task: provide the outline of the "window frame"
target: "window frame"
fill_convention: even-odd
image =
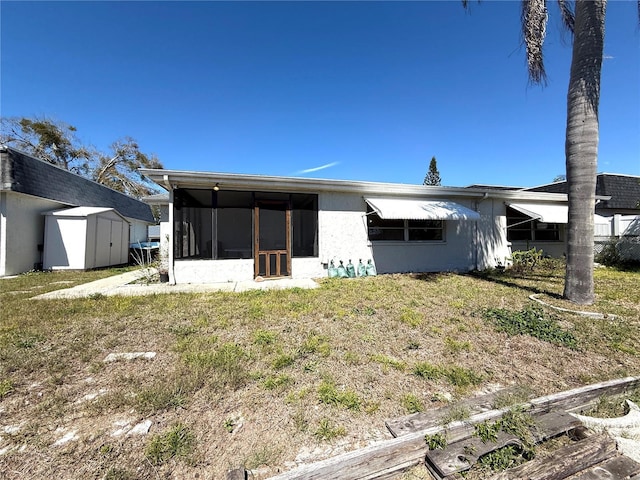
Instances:
[[[423,220],[405,219],[383,220],[367,203],[367,212],[365,216],[367,225],[367,237],[369,242],[382,243],[398,243],[425,244],[446,243],[446,224],[445,220]],[[402,231],[402,238],[392,239],[376,239],[371,237],[371,229],[377,229],[383,231]],[[428,230],[436,232],[440,232],[439,238],[429,239],[411,239],[411,231],[419,231],[421,230]],[[438,224],[438,226],[419,226],[413,222],[425,222],[425,224]],[[369,223],[372,218],[375,222],[374,226]]]

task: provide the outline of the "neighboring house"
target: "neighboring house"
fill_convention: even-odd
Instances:
[[[379,273],[441,271],[466,271],[504,265],[511,254],[507,233],[507,208],[533,208],[542,212],[554,222],[566,222],[566,195],[485,188],[464,188],[199,172],[141,169],[141,173],[169,191],[169,198],[155,198],[156,205],[164,205],[167,219],[161,225],[161,236],[168,235],[169,268],[172,281],[178,283],[208,283],[274,277],[312,278],[326,276],[328,265],[373,260]],[[549,246],[564,248],[564,230],[560,229],[547,241]]]
[[[626,259],[640,261],[640,176],[606,173],[601,173],[597,175],[596,188],[596,196],[601,198],[595,204],[594,234],[595,248],[596,253],[600,253],[605,246],[612,241],[617,242],[621,256]],[[562,181],[525,189],[529,191],[561,193],[567,193],[567,181]]]
[[[45,214],[51,211],[75,207],[100,207],[113,209],[129,223],[128,237],[131,242],[147,240],[147,226],[154,222],[150,207],[146,204],[102,185],[8,147],[0,146],[0,276],[22,273],[42,264],[44,248]]]

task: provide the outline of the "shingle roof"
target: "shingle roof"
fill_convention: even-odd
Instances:
[[[124,217],[141,220],[153,223],[154,219],[149,205],[133,198],[63,169],[25,154],[9,147],[0,147],[0,190],[11,191],[31,195],[56,201],[74,206],[105,207],[115,208]]]
[[[638,203],[640,200],[640,176],[601,173],[597,175],[596,190],[596,195],[605,196],[611,196],[611,200],[604,200],[599,203],[599,208],[614,209],[622,210],[627,209],[638,209]],[[530,191],[558,193],[567,193],[567,182],[563,181],[526,189]]]

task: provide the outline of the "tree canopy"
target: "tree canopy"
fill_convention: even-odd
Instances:
[[[118,191],[137,198],[159,192],[159,188],[140,174],[137,168],[164,168],[156,155],[143,153],[134,138],[128,137],[115,140],[106,152],[100,151],[94,147],[85,145],[78,139],[76,127],[63,122],[49,119],[11,118],[3,117],[1,121],[0,136],[0,143],[17,149],[42,160],[97,182]]]

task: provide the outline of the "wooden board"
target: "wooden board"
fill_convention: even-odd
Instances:
[[[482,456],[509,445],[515,445],[522,447],[520,440],[514,435],[500,432],[495,442],[484,442],[479,438],[472,436],[460,440],[454,443],[449,443],[444,449],[432,450],[426,454],[426,462],[429,469],[436,478],[441,478],[470,469],[478,460]],[[534,418],[535,424],[531,430],[535,441],[540,442],[559,435],[580,426],[581,422],[571,415],[564,412],[552,412],[544,414],[540,414]]]
[[[561,480],[607,460],[617,455],[615,440],[606,434],[592,435],[585,439],[557,450],[550,456],[535,459],[491,477],[494,480]]]
[[[476,436],[450,445],[443,449],[431,450],[427,452],[426,457],[427,466],[432,473],[435,473],[436,478],[446,477],[456,473],[465,471],[471,468],[478,460],[482,456],[491,452],[510,445],[515,445],[520,448],[523,446],[517,436],[500,431],[495,442],[484,442]]]
[[[605,479],[616,480],[625,480],[631,478],[636,475],[640,475],[640,464],[629,457],[622,456],[618,456],[597,465],[575,476],[572,480],[601,480]]]
[[[318,462],[301,466],[295,469],[275,476],[271,480],[288,480],[297,479],[301,480],[358,479],[379,479],[392,478],[402,471],[420,463],[426,455],[427,448],[424,436],[442,432],[444,427],[435,426],[375,444],[365,448],[349,452]],[[539,412],[550,411],[558,404],[560,408],[564,409],[563,405],[585,404],[582,398],[596,399],[603,395],[617,395],[640,386],[640,377],[627,377],[622,379],[609,381],[533,400],[527,405],[532,405],[532,410]],[[492,410],[473,415],[465,422],[456,422],[448,427],[447,435],[450,443],[469,436],[474,427],[470,424],[494,420],[500,417],[506,410]]]
[[[553,410],[581,411],[595,404],[602,395],[615,396],[640,388],[640,377],[627,377],[625,378],[608,381],[537,398],[523,404],[531,413],[546,412]],[[436,426],[451,412],[451,406],[431,411],[418,413],[387,420],[385,424],[393,436],[397,437]],[[501,395],[508,394],[510,390],[507,390],[473,398],[459,403],[456,407],[460,406],[468,408],[472,415],[490,410],[496,398]]]
[[[503,396],[515,393],[515,388],[509,388],[456,402],[453,406],[447,406],[432,410],[408,415],[387,420],[385,424],[387,428],[394,437],[402,436],[406,434],[442,424],[445,419],[450,416],[452,409],[464,409],[469,411],[470,415],[488,411],[495,409],[494,405],[497,399]]]

